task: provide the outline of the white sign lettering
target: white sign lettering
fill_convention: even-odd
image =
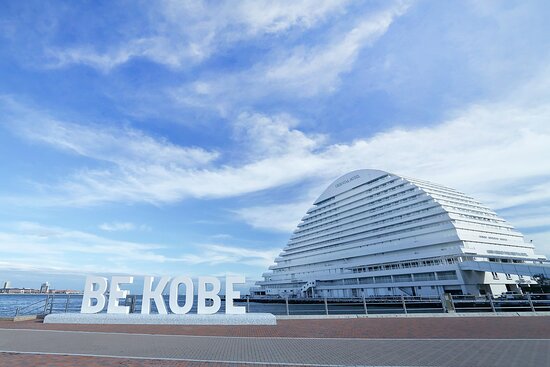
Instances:
[[[151,303],[154,302],[159,314],[168,314],[170,310],[173,314],[187,314],[193,306],[194,298],[194,286],[190,277],[180,276],[172,278],[168,277],[162,277],[153,289],[154,277],[145,275],[144,280],[141,314],[149,314],[151,310]],[[86,280],[82,302],[81,313],[97,313],[102,311],[107,301],[107,313],[122,314],[129,314],[130,306],[121,305],[121,300],[125,300],[130,291],[121,288],[121,285],[134,283],[134,276],[112,276],[110,283],[110,288],[107,278],[95,276],[88,276]],[[198,278],[197,299],[197,314],[214,314],[218,312],[221,306],[221,299],[219,295],[221,288],[220,280],[216,277],[204,276]],[[246,309],[242,306],[234,306],[234,299],[240,297],[240,292],[233,289],[235,284],[245,284],[245,276],[227,276],[225,284],[225,314],[246,314]],[[180,285],[185,285],[185,303],[181,306],[178,301]],[[162,294],[169,284],[169,311],[168,311]],[[108,302],[105,294],[109,288]],[[211,300],[212,304],[208,305],[207,300]]]
[[[105,306],[106,299],[105,294],[108,284],[107,278],[94,276],[90,276],[86,278],[83,298],[81,308],[81,313],[97,313],[101,311]],[[92,299],[96,300],[95,305],[92,305]]]
[[[120,288],[120,284],[129,284],[133,283],[133,277],[129,276],[113,276],[111,279],[109,298],[108,305],[107,313],[120,314],[129,314],[129,306],[121,306],[119,302],[121,299],[125,299],[128,294],[128,290],[123,290]]]

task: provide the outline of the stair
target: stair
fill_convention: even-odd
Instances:
[[[302,293],[307,292],[310,288],[314,288],[316,285],[316,281],[314,280],[312,281],[308,281],[301,287],[301,291]]]

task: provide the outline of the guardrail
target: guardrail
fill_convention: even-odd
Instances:
[[[59,295],[53,294],[44,295],[44,298],[29,304],[17,307],[14,312],[14,317],[28,315],[46,315],[50,313],[71,312],[80,312],[81,303],[81,299],[71,298],[71,294],[63,294]]]
[[[512,295],[508,294],[501,297],[458,295],[450,295],[439,297],[422,297],[402,296],[370,297],[350,299],[293,298],[265,299],[255,299],[247,297],[236,301],[244,304],[248,313],[265,312],[277,315],[334,315],[357,314],[394,314],[458,312],[463,313],[474,312],[478,313],[515,312],[533,312],[550,311],[550,294],[528,294],[523,295],[517,294]],[[26,305],[18,307],[13,311],[14,316],[33,315],[45,315],[51,313],[80,312],[82,296],[56,295],[46,295],[42,299]],[[131,312],[141,312],[141,297],[129,296],[124,303],[131,308]],[[151,311],[156,312],[156,308],[153,303]],[[190,313],[197,312],[195,306]],[[223,300],[220,312],[224,310]]]
[[[550,311],[550,294],[528,294],[509,295],[494,297],[490,295],[482,296],[469,296],[449,295],[445,297],[411,297],[403,296],[375,298],[371,297],[359,299],[306,299],[292,298],[264,300],[258,304],[255,299],[247,300],[247,312],[269,312],[281,315],[327,315],[350,314],[400,314],[419,313],[474,312],[478,313],[489,312],[535,312]],[[265,307],[266,301],[269,306]]]
[[[452,301],[454,305],[454,309],[458,312],[537,312],[550,311],[550,294],[532,294],[528,293],[523,295],[506,295],[501,297],[481,296],[477,297],[473,296],[452,296]]]
[[[285,315],[334,315],[357,314],[393,314],[400,313],[404,314],[413,313],[441,313],[445,312],[444,305],[439,297],[385,297],[383,298],[341,299],[324,299],[320,300],[304,299],[285,299],[281,302],[271,303],[256,303],[252,299],[248,305],[247,312],[270,312],[274,314]]]

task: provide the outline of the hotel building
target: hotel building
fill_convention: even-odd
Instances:
[[[395,295],[430,296],[446,293],[474,295],[519,290],[519,285],[533,283],[532,275],[541,273],[550,277],[550,272],[544,256],[535,254],[533,243],[525,242],[522,234],[494,212],[476,200],[451,188],[378,170],[357,170],[344,175],[331,184],[319,197],[301,220],[286,246],[251,293],[258,296],[350,298],[354,297]]]

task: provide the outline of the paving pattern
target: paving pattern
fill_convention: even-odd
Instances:
[[[0,322],[0,352],[0,366],[20,367],[25,366],[124,366],[128,367],[141,366],[234,366],[238,365],[257,366],[311,365],[320,366],[450,366],[457,367],[550,366],[550,317],[509,317],[503,318],[425,319],[282,320],[275,326],[248,326],[239,334],[252,334],[244,336],[234,334],[240,327],[203,327],[159,326],[113,325],[94,326],[97,330],[81,330],[85,325],[54,325],[61,330],[51,330],[49,325],[34,322],[8,323]],[[463,323],[470,327],[468,337],[464,338],[467,327],[449,328]],[[216,336],[210,334],[225,334]]]
[[[486,338],[501,339],[527,339],[550,338],[550,316],[526,317],[471,317],[449,318],[376,318],[342,319],[278,320],[276,326],[197,326],[145,325],[89,325],[45,324],[35,321],[16,322],[0,321],[0,328],[85,331],[179,335],[226,336],[252,337],[339,338],[445,338],[463,339],[467,338],[482,339]]]

